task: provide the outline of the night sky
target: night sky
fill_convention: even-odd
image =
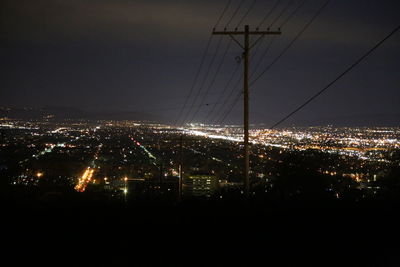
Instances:
[[[2,0],[0,5],[0,105],[10,107],[32,107],[55,106],[71,107],[89,111],[140,111],[162,116],[166,121],[174,122],[188,94],[210,34],[227,1],[223,0],[130,0]],[[251,110],[251,122],[271,124],[289,112],[327,84],[397,26],[400,22],[400,2],[385,0],[364,1],[332,0],[314,22],[284,55],[250,90]],[[285,125],[308,123],[380,124],[383,117],[393,124],[400,115],[400,34],[397,33],[357,67],[316,100],[288,121]],[[260,69],[268,65],[294,37],[326,0],[308,0],[295,16],[282,28],[282,35],[276,37]],[[221,91],[237,64],[235,57],[241,54],[240,48],[233,43],[216,81],[204,103],[215,103]],[[276,1],[258,0],[242,24],[257,25]],[[242,119],[242,106],[239,102],[225,122],[240,123]],[[221,30],[232,15],[240,0],[234,0],[219,24]],[[237,23],[254,0],[246,0],[242,8],[230,23],[232,29]],[[230,37],[223,37],[220,49],[211,73],[215,71]],[[211,106],[203,106],[193,122],[202,122]],[[283,0],[265,24],[266,27],[290,0]],[[215,36],[212,40],[210,51],[205,63],[206,67],[220,37]],[[288,11],[271,29],[276,29],[290,12]],[[302,0],[293,0],[289,10],[293,10]],[[260,47],[260,52],[265,48],[271,37],[267,37]],[[250,63],[254,66],[258,56]]]

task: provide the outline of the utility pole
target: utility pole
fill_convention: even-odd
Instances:
[[[234,31],[217,31],[213,30],[213,35],[228,35],[243,49],[244,69],[243,79],[244,85],[243,83],[244,115],[244,170],[245,174],[244,181],[244,189],[246,196],[249,196],[249,131],[249,84],[248,80],[249,72],[249,53],[252,47],[260,40],[266,35],[277,35],[281,34],[280,30],[276,31],[270,31],[269,29],[266,31],[259,31],[258,28],[254,31],[249,31],[249,25],[245,25],[244,31],[237,31],[237,29]],[[250,45],[249,35],[256,35],[260,37],[254,41],[254,43]],[[236,35],[240,35],[244,36],[244,46],[235,38]]]
[[[179,194],[178,196],[179,202],[182,198],[182,194],[183,180],[183,135],[181,135],[180,138],[180,156],[179,173],[179,177],[178,194]]]

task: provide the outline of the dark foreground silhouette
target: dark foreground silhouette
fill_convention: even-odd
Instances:
[[[68,265],[73,266],[209,266],[213,265],[270,266],[400,266],[399,246],[400,234],[399,205],[393,200],[366,201],[359,203],[344,201],[309,199],[286,200],[233,198],[229,200],[211,199],[207,200],[193,199],[177,203],[163,200],[145,201],[138,199],[125,202],[100,199],[88,194],[48,194],[40,199],[18,193],[10,194],[2,198],[2,258],[14,266]]]

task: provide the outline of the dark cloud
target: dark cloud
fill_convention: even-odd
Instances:
[[[170,43],[183,35],[191,39],[197,36],[189,33],[200,31],[204,32],[218,11],[210,12],[213,8],[220,6],[195,1],[125,1],[121,0],[111,1],[83,1],[73,0],[69,1],[49,0],[30,1],[26,0],[16,0],[3,3],[2,23],[5,31],[3,37],[8,41],[21,41],[42,43],[47,42],[74,42],[78,40],[91,41],[99,41],[115,43],[122,42],[134,42],[159,41],[167,39]]]

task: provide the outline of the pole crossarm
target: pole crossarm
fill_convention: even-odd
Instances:
[[[281,31],[249,31],[248,34],[251,35],[280,35],[281,33]],[[212,34],[217,35],[243,35],[246,33],[243,31],[213,31]]]
[[[257,31],[259,30],[253,31],[247,31],[249,32],[243,31],[236,31],[238,30],[232,31],[225,31],[227,30],[221,31],[217,31],[213,30],[212,34],[215,35],[229,35],[242,49],[246,49],[245,48],[235,37],[235,35],[247,35],[245,34],[252,35],[259,35],[255,42],[250,45],[249,44],[249,49],[250,49],[255,46],[258,41],[266,35],[281,35],[281,31],[280,30],[276,31],[269,31],[271,30],[263,31]]]

